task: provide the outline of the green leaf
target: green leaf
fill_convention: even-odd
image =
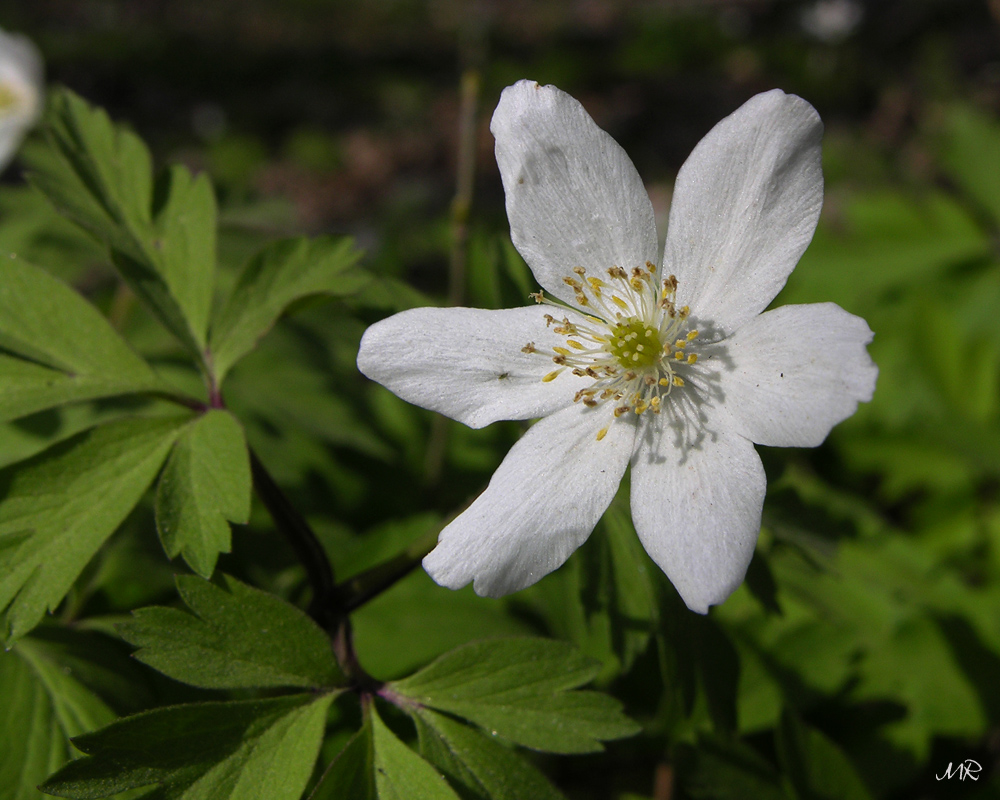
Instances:
[[[103,110],[95,109],[69,90],[59,90],[51,96],[43,125],[50,147],[33,149],[29,157],[30,179],[60,211],[104,243],[122,277],[166,327],[202,363],[214,282],[216,207],[211,185],[203,175],[193,179],[183,167],[173,167],[154,185],[150,155],[139,137],[122,127],[113,125]]]
[[[376,795],[374,761],[374,747],[370,722],[366,722],[365,726],[353,736],[327,768],[318,784],[310,795],[308,800],[375,800]]]
[[[872,796],[857,773],[852,763],[838,747],[820,732],[804,724],[793,711],[787,710],[783,713],[777,735],[778,752],[785,770],[789,777],[799,800],[871,800]]]
[[[11,640],[20,637],[40,621],[47,609],[54,610],[91,557],[131,511],[154,478],[188,417],[125,419],[85,431],[28,460],[0,472],[0,570],[0,610],[6,609],[5,633]]]
[[[696,747],[688,744],[677,746],[675,753],[680,785],[690,797],[711,800],[788,800],[776,770],[754,750],[738,740],[729,741],[704,737],[699,739]]]
[[[344,680],[333,656],[328,636],[303,612],[276,596],[249,586],[223,574],[220,586],[194,576],[177,576],[178,592],[194,614],[167,607],[150,607],[133,611],[133,619],[118,626],[118,632],[124,639],[140,648],[134,655],[139,660],[175,679],[198,687],[226,689],[278,687],[315,688],[334,685]]]
[[[231,532],[227,520],[239,524],[247,523],[250,511],[251,481],[249,458],[243,430],[238,421],[227,411],[210,410],[184,431],[175,443],[157,487],[155,506],[157,529],[166,554],[173,559],[180,553],[194,571],[206,578],[213,572],[219,552],[230,552]]]
[[[0,794],[7,800],[34,800],[39,797],[36,786],[69,758],[72,752],[70,738],[111,722],[115,716],[101,701],[71,675],[65,664],[52,661],[49,653],[28,637],[23,639],[9,652],[0,651],[0,741],[4,750],[0,762]]]
[[[369,282],[370,276],[355,266],[360,254],[349,240],[328,238],[309,240],[300,238],[279,241],[266,247],[247,264],[228,300],[212,326],[211,348],[215,378],[220,383],[233,364],[253,349],[291,304],[306,297],[319,294],[340,297],[357,292]]]
[[[390,684],[393,690],[420,703],[467,719],[496,735],[538,750],[561,753],[591,752],[603,749],[599,741],[628,737],[638,732],[640,727],[623,715],[618,701],[606,695],[589,691],[568,691],[593,679],[599,669],[597,662],[583,656],[572,646],[564,642],[527,638],[475,641],[443,655],[413,676]]]
[[[299,800],[312,772],[323,734],[326,712],[334,695],[298,694],[270,699],[199,703],[159,708],[119,720],[100,730],[74,739],[74,744],[88,757],[69,763],[39,788],[48,793],[78,799],[107,797],[126,790],[155,785],[163,786],[161,797],[176,800]]]
[[[460,800],[443,776],[436,772],[430,765],[403,743],[384,725],[373,704],[370,711],[374,745],[374,760],[377,797],[382,800]]]
[[[45,271],[14,257],[0,258],[0,347],[21,358],[0,354],[0,421],[13,419],[64,403],[136,392],[163,391],[168,389],[149,367],[124,341],[97,310],[74,290]]]
[[[425,708],[420,708],[411,714],[417,726],[421,754],[451,779],[453,783],[463,787],[484,800],[565,800],[563,796],[536,767],[514,752],[470,726]]]
[[[994,221],[1000,222],[1000,127],[995,120],[972,107],[954,107],[948,114],[945,124],[946,137],[943,146],[943,161],[948,173],[965,192],[984,209],[992,215]]]

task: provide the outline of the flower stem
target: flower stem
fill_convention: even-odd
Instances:
[[[334,632],[342,615],[331,601],[335,596],[336,586],[333,568],[325,551],[315,533],[301,514],[296,510],[251,448],[249,452],[254,487],[270,514],[276,526],[291,546],[305,570],[313,595],[308,611],[311,617],[327,631]]]
[[[481,491],[475,494],[471,499],[441,522],[433,526],[396,556],[352,577],[336,587],[337,606],[345,613],[351,612],[388,589],[415,569],[426,555],[436,546],[440,532],[453,520],[468,508]]]
[[[477,108],[481,80],[478,70],[467,67],[461,77],[458,141],[458,157],[456,169],[456,190],[451,206],[451,245],[448,278],[448,306],[461,306],[465,299],[468,240],[468,222],[473,196],[477,147]],[[447,445],[449,420],[437,414],[433,419],[425,459],[425,485],[434,486],[439,482],[443,468]]]

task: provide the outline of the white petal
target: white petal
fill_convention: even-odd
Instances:
[[[741,327],[735,335],[716,346],[721,353],[718,385],[726,406],[740,433],[760,444],[776,446],[818,446],[833,426],[854,413],[859,402],[869,401],[873,395],[878,370],[865,349],[874,335],[864,320],[845,311],[833,303],[784,306],[765,313]]]
[[[16,98],[11,106],[0,108],[0,170],[10,160],[27,130],[37,118],[41,108],[41,99],[43,94],[42,59],[37,49],[29,39],[20,34],[8,34],[0,29],[0,86]]]
[[[649,198],[631,160],[612,137],[599,128],[577,100],[553,86],[542,86],[530,81],[522,81],[504,90],[490,125],[496,140],[496,156],[504,187],[512,240],[544,289],[570,303],[575,293],[562,281],[576,265],[584,267],[591,275],[604,276],[607,269],[616,265],[628,269],[658,259],[654,214]]]
[[[664,571],[690,610],[706,614],[709,605],[722,603],[742,582],[757,540],[766,483],[762,464],[750,441],[732,432],[724,415],[711,413],[698,440],[681,443],[677,432],[658,417],[644,417],[632,463],[631,486],[631,511],[636,530],[646,551]]]
[[[486,491],[463,513],[442,531],[436,549],[423,559],[423,567],[437,583],[455,590],[473,581],[476,593],[485,596],[501,596],[531,585],[562,564],[585,541],[615,495],[633,448],[636,427],[630,419],[614,420],[610,403],[592,410],[578,404],[539,421],[515,445],[494,474]],[[597,433],[607,426],[607,435],[598,442]]]
[[[718,124],[702,139],[680,170],[673,195],[664,258],[663,275],[675,274],[678,280],[678,305],[689,305],[700,329],[712,328],[720,339],[763,310],[779,291],[811,240],[822,205],[823,183],[820,160],[821,122],[815,110],[803,99],[775,90],[756,96]]]
[[[540,350],[565,345],[565,339],[545,324],[546,307],[536,305],[512,309],[488,310],[461,308],[422,308],[407,310],[372,325],[362,337],[357,364],[363,374],[387,387],[404,400],[446,415],[477,429],[498,420],[527,419],[544,416],[572,404],[575,392],[592,381],[574,376],[567,370],[549,383],[541,379],[557,368],[546,355],[521,351],[529,343],[535,343]]]

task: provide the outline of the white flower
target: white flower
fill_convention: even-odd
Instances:
[[[27,130],[34,124],[40,114],[43,89],[43,69],[41,56],[31,41],[22,35],[8,34],[0,29],[0,170],[11,160]]]
[[[425,308],[402,312],[369,328],[360,344],[359,369],[403,398],[478,428],[497,420],[541,418],[510,451],[483,494],[445,529],[422,565],[438,584],[457,589],[473,581],[476,593],[495,597],[527,587],[561,565],[586,539],[611,501],[630,462],[632,520],[645,548],[695,612],[724,601],[743,579],[759,532],[766,477],[753,445],[814,446],[873,393],[877,370],[864,348],[873,335],[865,322],[832,304],[787,306],[760,314],[779,291],[812,237],[822,203],[821,122],[809,103],[776,90],[756,96],[714,128],[696,147],[677,177],[662,268],[656,269],[657,240],[651,203],[631,160],[574,99],[556,88],[523,81],[505,89],[491,123],[513,241],[543,288],[534,306],[499,311]]]

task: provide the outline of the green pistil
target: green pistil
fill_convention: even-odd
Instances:
[[[609,346],[610,352],[622,367],[641,370],[653,367],[662,355],[662,344],[657,331],[638,318],[627,318],[611,326],[611,340]]]
[[[6,85],[0,84],[0,114],[5,113],[17,106],[20,101],[20,97]]]

